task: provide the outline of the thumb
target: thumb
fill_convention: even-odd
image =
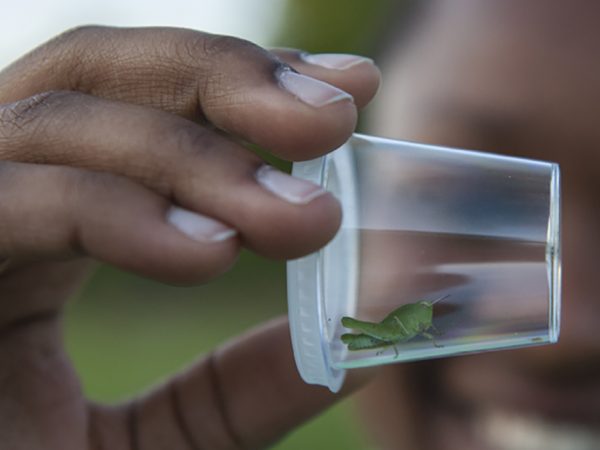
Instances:
[[[274,442],[305,421],[325,409],[362,384],[366,378],[359,373],[350,377],[341,393],[333,394],[325,388],[304,383],[297,372],[292,353],[287,320],[278,319],[237,339],[129,406],[128,417],[122,417],[127,423],[133,449],[183,448],[196,449],[202,448],[221,449],[262,448]]]

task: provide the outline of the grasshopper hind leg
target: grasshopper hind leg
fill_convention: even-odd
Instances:
[[[393,348],[395,354],[394,359],[397,359],[399,355],[399,352],[397,346],[394,344],[389,345]],[[383,354],[387,349],[388,348],[385,348],[381,350],[377,352],[376,351],[376,356],[379,356]]]

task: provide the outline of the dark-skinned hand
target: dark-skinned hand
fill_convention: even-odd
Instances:
[[[263,448],[337,399],[325,389],[304,384],[295,371],[286,320],[274,321],[227,345],[155,389],[121,406],[100,406],[86,400],[62,343],[61,316],[66,300],[84,280],[94,259],[165,283],[198,284],[229,270],[242,246],[267,257],[279,259],[295,258],[315,251],[334,236],[342,215],[337,200],[317,187],[267,167],[240,142],[252,142],[287,160],[303,160],[327,153],[346,141],[355,127],[357,111],[373,97],[379,82],[379,71],[369,60],[348,55],[308,55],[292,50],[267,51],[247,41],[182,29],[127,29],[83,27],[61,35],[0,72],[0,449],[15,450],[168,450]]]

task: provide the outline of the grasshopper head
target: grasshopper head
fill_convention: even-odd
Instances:
[[[430,302],[428,301],[422,301],[418,303],[425,305],[424,306],[432,307],[437,303],[449,297],[451,295],[447,294],[434,300]]]

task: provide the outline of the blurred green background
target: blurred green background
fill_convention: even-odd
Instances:
[[[267,261],[245,252],[233,270],[214,282],[194,288],[175,288],[133,276],[108,267],[102,267],[68,308],[66,336],[68,348],[81,375],[86,393],[98,401],[115,402],[136,394],[198,358],[228,338],[269,319],[286,313],[285,264]],[[314,52],[354,52],[369,56],[389,2],[385,0],[366,2],[362,0],[298,0],[289,1],[279,34],[273,39],[273,45],[302,48]],[[302,427],[274,447],[279,450],[319,448],[363,449],[369,446],[349,402],[345,401]]]

